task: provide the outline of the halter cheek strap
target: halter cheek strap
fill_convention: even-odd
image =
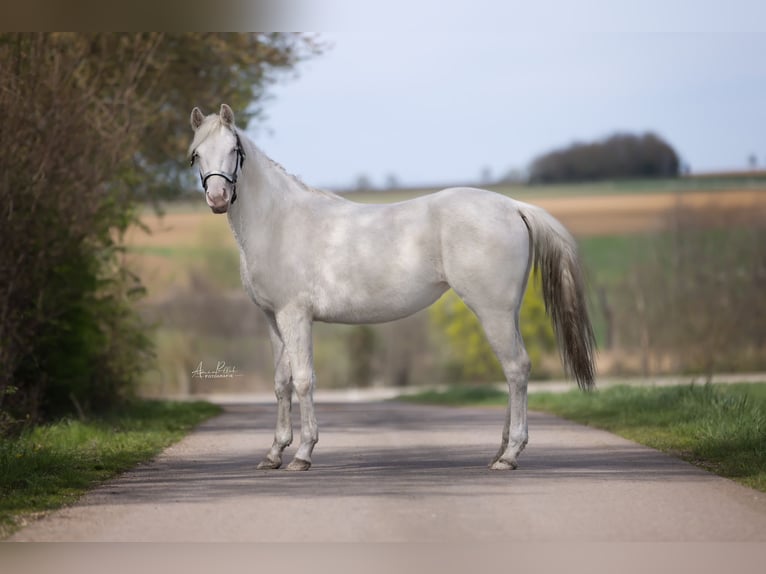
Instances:
[[[236,189],[236,185],[238,177],[237,170],[241,171],[246,157],[240,141],[239,135],[235,133],[236,139],[236,148],[237,160],[234,172],[230,173],[221,171],[211,171],[204,173],[200,172],[200,178],[203,189],[207,192],[207,180],[213,176],[220,176],[232,184],[232,198],[230,203],[234,204],[237,198]]]

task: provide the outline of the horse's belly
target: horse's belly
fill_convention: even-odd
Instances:
[[[355,226],[339,222],[316,254],[313,272],[313,305],[316,319],[329,322],[358,323],[385,322],[408,316],[433,303],[447,288],[442,267],[438,229],[422,210],[413,210],[406,212],[392,212],[385,218],[370,219],[365,227],[363,218],[357,218]]]
[[[410,315],[428,306],[437,300],[449,287],[445,282],[412,282],[408,285],[377,285],[373,284],[357,285],[347,285],[329,292],[318,292],[314,304],[314,318],[319,321],[334,323],[378,323],[396,320]]]

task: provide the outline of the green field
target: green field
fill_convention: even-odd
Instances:
[[[708,385],[661,387],[637,387],[619,386],[588,393],[573,391],[561,394],[539,393],[529,395],[529,409],[548,412],[578,422],[610,431],[629,439],[676,456],[712,472],[735,480],[766,493],[766,383],[747,384]],[[507,393],[492,388],[472,387],[456,387],[443,392],[430,392],[399,398],[409,402],[455,406],[479,405],[484,406],[499,406],[507,404]]]
[[[581,257],[586,269],[588,279],[593,283],[612,285],[624,278],[635,265],[646,262],[652,255],[652,251],[661,239],[660,234],[634,234],[632,235],[617,235],[586,237],[580,238],[578,242]]]

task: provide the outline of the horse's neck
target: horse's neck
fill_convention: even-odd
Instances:
[[[253,234],[247,234],[247,229],[263,228],[277,224],[289,210],[300,209],[302,205],[315,201],[327,201],[320,192],[313,191],[284,170],[248,141],[246,145],[246,157],[240,181],[238,185],[239,191],[236,203],[229,208],[229,222],[236,240],[242,249],[246,250]]]

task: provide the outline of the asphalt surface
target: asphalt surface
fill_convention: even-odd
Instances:
[[[343,541],[586,541],[590,542],[725,541],[766,541],[766,495],[711,474],[676,459],[607,433],[537,413],[530,413],[530,440],[517,471],[493,472],[485,467],[498,448],[504,412],[500,409],[431,407],[381,402],[320,404],[316,407],[321,437],[314,453],[314,465],[308,472],[256,471],[256,466],[271,444],[276,409],[272,404],[235,404],[155,459],[93,490],[77,504],[28,525],[10,539],[20,541],[201,541],[262,542],[285,541],[318,542]],[[297,425],[297,404],[293,414]]]

